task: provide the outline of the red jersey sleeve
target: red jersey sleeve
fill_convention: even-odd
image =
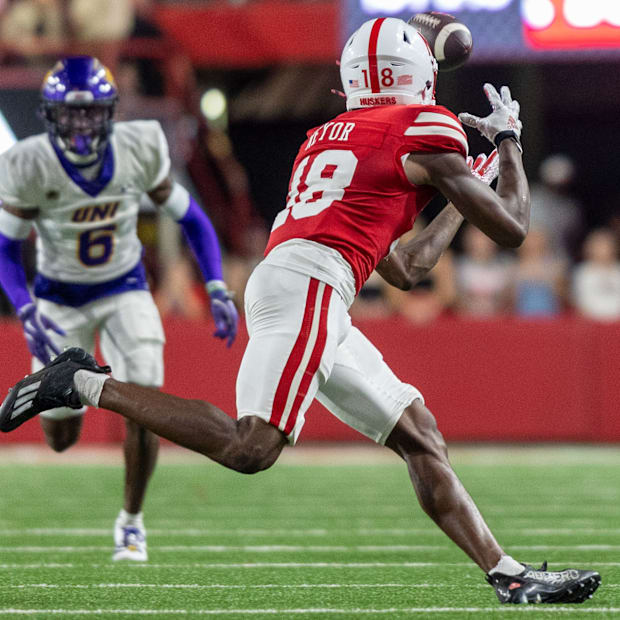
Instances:
[[[407,113],[401,120],[400,125],[404,147],[403,151],[424,153],[441,152],[458,152],[465,158],[468,153],[468,146],[467,137],[460,122],[456,116],[443,106],[434,105],[432,106],[408,106]]]

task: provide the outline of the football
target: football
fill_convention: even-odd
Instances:
[[[473,41],[471,33],[467,26],[449,14],[437,12],[423,12],[413,16],[408,23],[421,33],[427,41],[433,54],[438,62],[439,71],[451,71],[461,66],[468,60],[473,48]]]

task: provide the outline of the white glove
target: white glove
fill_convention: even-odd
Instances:
[[[505,138],[511,138],[516,141],[521,151],[520,139],[522,124],[518,117],[520,109],[519,103],[512,99],[508,86],[501,86],[501,97],[491,84],[487,83],[484,86],[484,91],[490,103],[492,111],[489,116],[481,118],[468,113],[461,113],[457,116],[463,124],[475,128],[496,146]]]
[[[471,156],[467,157],[466,162],[473,175],[484,183],[490,185],[497,177],[499,173],[499,159],[497,149],[494,149],[488,156],[483,153],[478,155],[475,159]]]

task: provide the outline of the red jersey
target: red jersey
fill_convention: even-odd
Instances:
[[[295,160],[288,191],[286,208],[276,216],[264,256],[276,246],[291,239],[306,239],[336,249],[352,267],[358,291],[381,259],[389,253],[391,244],[412,228],[415,218],[438,192],[431,185],[417,186],[410,184],[404,173],[404,161],[409,153],[457,152],[467,157],[467,138],[458,119],[444,107],[433,105],[399,105],[374,107],[349,111],[310,131]]]

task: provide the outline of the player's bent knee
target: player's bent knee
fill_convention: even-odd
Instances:
[[[386,442],[386,446],[392,449],[403,458],[414,455],[427,454],[434,456],[442,460],[447,460],[447,447],[442,434],[439,430],[434,416],[418,398],[406,409]]]
[[[229,466],[240,473],[253,474],[267,469],[274,464],[287,441],[283,433],[275,427],[254,416],[247,416],[237,421],[237,430],[236,439],[231,447]]]
[[[277,457],[255,448],[247,448],[240,452],[239,452],[236,458],[236,465],[234,469],[240,473],[247,474],[254,474],[267,469],[274,463]]]

